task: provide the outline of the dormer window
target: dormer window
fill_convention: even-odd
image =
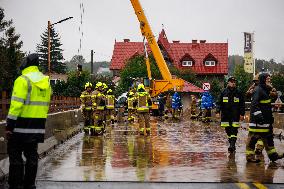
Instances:
[[[208,60],[206,61],[205,62],[205,66],[215,66],[216,65],[216,61],[214,60]]]
[[[216,58],[210,53],[203,59],[204,66],[207,67],[212,67],[216,66],[218,62]]]
[[[183,61],[182,62],[182,66],[187,67],[193,66],[193,61],[189,60],[185,60]]]
[[[194,66],[195,62],[193,58],[187,53],[180,59],[180,63],[181,67],[190,67]]]

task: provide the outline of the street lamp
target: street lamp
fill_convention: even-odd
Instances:
[[[61,23],[65,21],[73,18],[74,17],[70,17],[63,19],[55,23],[51,24],[50,20],[49,22],[48,20],[48,59],[47,57],[48,61],[48,75],[50,76],[51,71],[50,58],[50,34],[51,26],[53,26],[53,25]]]

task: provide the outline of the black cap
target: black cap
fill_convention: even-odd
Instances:
[[[235,77],[231,76],[228,78],[228,82],[237,81]]]
[[[38,54],[34,53],[29,55],[22,61],[21,67],[20,65],[20,70],[22,70],[30,66],[38,66],[39,64],[39,58]]]

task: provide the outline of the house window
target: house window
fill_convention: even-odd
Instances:
[[[182,66],[192,66],[193,64],[193,62],[191,61],[182,61]]]
[[[205,61],[205,66],[215,66],[216,64],[216,62],[211,60],[212,61]]]

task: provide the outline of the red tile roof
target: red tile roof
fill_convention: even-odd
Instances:
[[[193,92],[200,93],[204,92],[204,90],[194,85],[193,84],[186,81],[184,81],[184,86],[182,92]]]
[[[206,74],[215,74],[226,75],[228,72],[228,43],[182,43],[178,42],[170,43],[169,42],[166,35],[163,29],[159,36],[158,43],[162,46],[169,56],[175,66],[179,69],[188,69],[188,67],[182,67],[181,64],[182,59],[185,55],[189,55],[194,61],[194,65],[189,68],[199,75]],[[127,60],[132,57],[136,54],[143,54],[143,42],[115,42],[113,54],[110,67],[111,70],[119,70],[123,68]],[[216,66],[204,66],[204,61],[207,56],[213,57],[217,61]]]

